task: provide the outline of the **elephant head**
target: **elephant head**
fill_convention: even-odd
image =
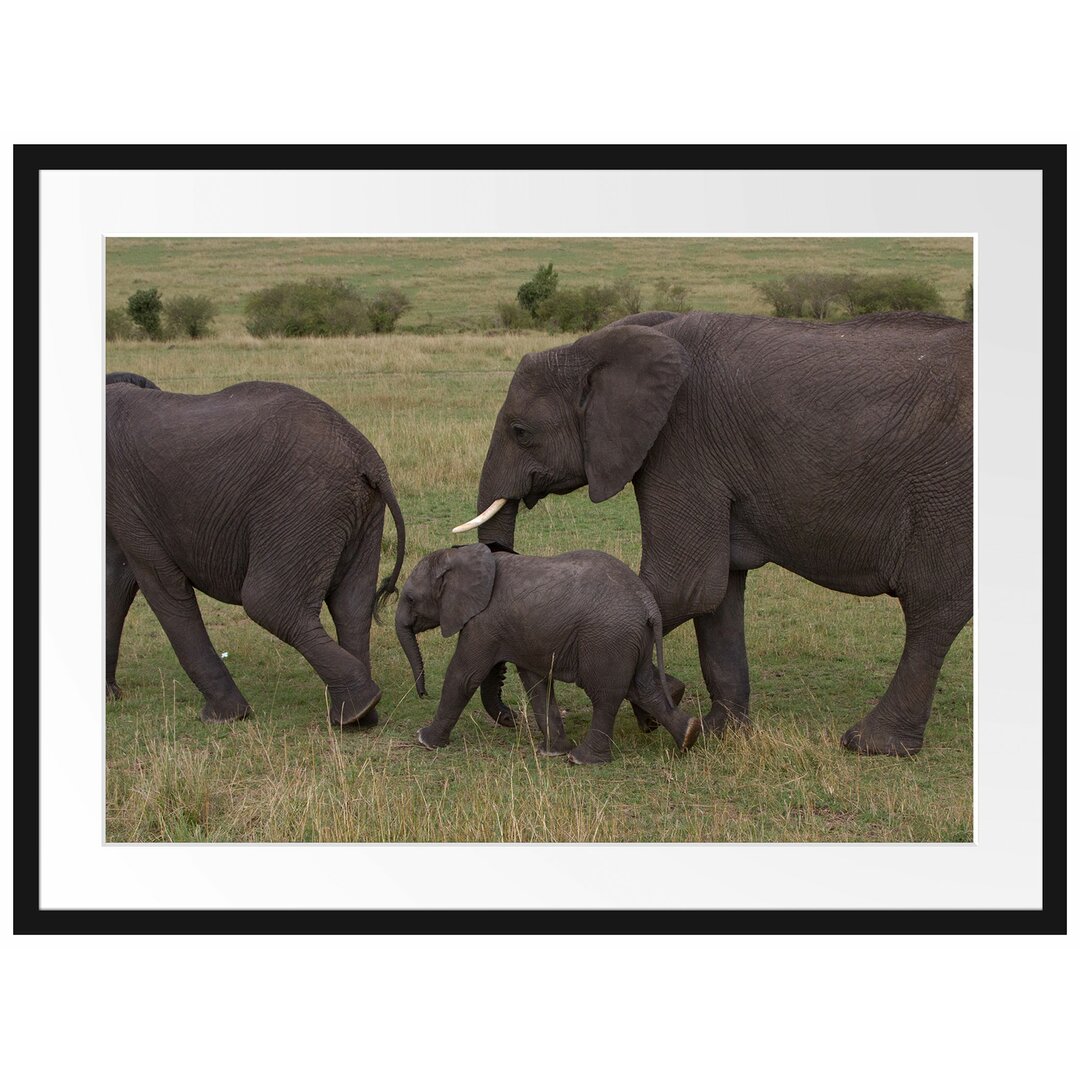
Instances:
[[[401,592],[395,618],[397,636],[410,664],[419,696],[426,696],[424,665],[416,634],[441,626],[444,638],[458,634],[466,623],[487,607],[493,591],[496,567],[494,555],[484,543],[465,546],[439,550],[423,558],[410,574]]]
[[[481,526],[480,539],[513,546],[518,502],[531,509],[544,495],[567,493],[587,484],[591,500],[598,503],[615,495],[635,476],[667,421],[669,410],[689,370],[689,356],[679,342],[636,316],[579,339],[571,345],[525,356],[518,367],[495,423],[479,486],[477,518],[454,529],[455,533]]]

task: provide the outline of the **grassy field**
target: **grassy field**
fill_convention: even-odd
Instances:
[[[323,686],[301,656],[253,624],[240,609],[199,597],[211,637],[256,712],[256,718],[227,727],[205,726],[197,717],[201,702],[140,595],[129,614],[117,673],[126,697],[107,707],[107,839],[116,841],[970,841],[972,837],[972,628],[965,628],[945,663],[923,752],[912,760],[855,757],[839,749],[838,736],[883,693],[903,646],[903,622],[896,600],[834,594],[770,565],[749,575],[747,615],[755,729],[751,736],[701,741],[688,755],[676,756],[665,733],[640,734],[627,704],[618,715],[616,762],[591,770],[536,756],[528,730],[494,728],[474,699],[445,750],[430,754],[415,743],[415,730],[430,719],[435,699],[418,700],[389,618],[372,633],[373,674],[383,687],[382,724],[373,732],[334,734],[327,725]],[[165,293],[206,292],[223,304],[218,337],[194,343],[109,343],[107,369],[140,371],[168,389],[201,393],[254,377],[292,382],[331,402],[372,440],[388,465],[409,530],[405,574],[425,552],[454,542],[449,528],[471,514],[491,423],[521,354],[561,340],[540,334],[447,333],[336,340],[255,341],[242,330],[241,297],[251,287],[324,270],[364,283],[387,278],[411,291],[427,284],[410,317],[450,327],[481,319],[543,260],[552,259],[568,284],[607,279],[623,270],[647,283],[662,275],[688,284],[695,306],[762,312],[752,281],[806,267],[903,269],[930,275],[957,311],[972,270],[967,240],[828,241],[398,240],[122,240],[108,244],[108,304],[119,304],[132,289],[154,283]],[[595,507],[584,492],[546,500],[519,518],[518,547],[534,555],[597,546],[636,567],[640,549],[636,509],[631,490]],[[666,638],[666,664],[689,685],[683,707],[708,709],[691,625]],[[455,643],[435,633],[421,637],[433,696]],[[558,687],[572,738],[588,725],[588,700],[576,687]],[[393,527],[388,518],[382,570],[392,565]],[[520,686],[511,675],[507,690],[520,701]]]
[[[165,297],[204,292],[219,306],[218,327],[223,334],[244,332],[243,301],[247,294],[278,282],[316,276],[342,277],[369,296],[384,286],[400,286],[414,305],[399,322],[399,329],[439,333],[492,327],[498,301],[513,301],[519,284],[530,277],[540,263],[554,262],[562,288],[608,283],[624,278],[638,282],[647,309],[658,277],[685,284],[692,306],[706,310],[773,314],[754,286],[785,274],[809,270],[869,273],[900,271],[926,276],[938,287],[947,314],[962,315],[963,292],[972,280],[972,241],[954,238],[886,239],[856,237],[835,239],[797,238],[575,238],[531,239],[510,238],[140,239],[117,239],[108,241],[106,307],[122,306],[135,289],[157,286]]]

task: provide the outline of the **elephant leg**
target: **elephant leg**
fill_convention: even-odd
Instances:
[[[209,639],[192,586],[176,567],[160,563],[155,566],[140,564],[137,569],[139,585],[165,632],[182,667],[205,698],[201,714],[203,721],[216,723],[245,718],[252,711]]]
[[[647,733],[655,731],[659,725],[657,718],[651,715],[631,698],[629,699],[640,730]],[[679,705],[685,692],[685,684],[675,676],[667,673],[668,688],[674,704]],[[656,666],[652,664],[652,669],[655,678],[659,683],[660,673]],[[666,702],[664,708],[666,713]]]
[[[495,666],[482,681],[480,688],[482,702],[487,712],[496,725],[507,727],[516,727],[515,712],[502,700],[502,689],[504,684],[506,672],[506,663],[500,663]]]
[[[320,621],[321,601],[304,601],[274,589],[248,575],[241,594],[244,609],[255,622],[301,653],[326,685],[329,695],[329,715],[331,722],[341,727],[354,723],[367,715],[379,701],[382,691],[371,678],[367,666],[330,637]]]
[[[545,756],[563,756],[571,750],[573,745],[566,735],[560,710],[554,697],[553,681],[546,675],[519,667],[518,672],[529,699],[532,721],[543,742],[538,752]]]
[[[455,651],[447,668],[435,717],[431,723],[417,732],[418,741],[428,749],[437,749],[448,745],[451,732],[462,712],[482,682],[482,676],[477,673],[479,668],[463,659],[459,651]]]
[[[516,727],[516,712],[505,703],[502,697],[502,690],[505,681],[506,663],[500,663],[493,668],[482,682],[480,688],[482,701],[488,714],[497,725],[507,727]],[[553,714],[561,718],[566,714],[558,705],[553,685],[548,687],[545,679],[545,694],[547,702]],[[528,688],[523,670],[517,670],[528,695]],[[539,681],[539,675],[533,682]]]
[[[913,756],[922,746],[924,731],[930,715],[937,680],[944,659],[955,638],[971,616],[971,604],[968,600],[937,604],[920,603],[901,599],[906,623],[905,644],[898,668],[885,694],[866,717],[847,731],[841,738],[841,745],[856,753]]]
[[[655,718],[672,736],[681,750],[688,750],[697,739],[702,729],[702,723],[698,716],[691,716],[677,708],[668,708],[660,681],[658,668],[646,661],[638,671],[628,697],[636,713],[640,712],[649,717]]]
[[[732,569],[730,573],[725,598],[714,612],[694,617],[694,622],[702,671],[712,705],[704,720],[704,731],[721,734],[729,723],[738,728],[748,728],[750,691],[749,671],[745,642],[744,619],[744,599],[746,571]]]
[[[568,753],[569,761],[574,764],[602,764],[612,761],[613,733],[615,717],[625,693],[606,690],[589,695],[593,708],[590,726],[583,740]]]
[[[106,639],[105,672],[106,700],[118,699],[122,696],[116,680],[116,669],[122,632],[127,613],[138,590],[138,583],[111,531],[106,530],[106,617],[105,621]]]
[[[326,602],[335,626],[339,645],[359,661],[370,676],[370,635],[378,573],[381,529],[371,529],[364,537],[359,549],[344,574],[327,595]],[[362,727],[374,727],[379,721],[377,710],[373,708],[356,722]]]

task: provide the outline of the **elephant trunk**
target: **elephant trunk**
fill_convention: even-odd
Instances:
[[[483,543],[497,543],[510,550],[514,550],[514,543],[518,500],[510,499],[491,519],[479,527],[478,538]]]
[[[487,520],[479,525],[478,540],[487,543],[495,542],[513,550],[519,500],[513,496],[518,485],[498,476],[492,462],[493,447],[484,466],[480,480],[477,504],[478,515],[482,516],[499,499],[505,500],[502,506]]]
[[[409,662],[414,678],[414,682],[419,697],[426,697],[426,691],[424,665],[413,623],[409,602],[402,598],[398,604],[395,623],[398,640]]]

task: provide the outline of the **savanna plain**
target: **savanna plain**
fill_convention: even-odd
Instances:
[[[430,698],[419,700],[393,630],[393,603],[372,631],[372,674],[384,689],[377,729],[341,733],[329,725],[323,686],[300,655],[254,624],[241,609],[198,596],[210,637],[256,712],[251,719],[214,727],[199,720],[200,701],[141,594],[127,617],[117,675],[124,697],[106,706],[106,837],[108,841],[353,842],[971,841],[973,825],[973,627],[965,627],[944,663],[924,747],[916,758],[857,757],[839,748],[839,737],[885,690],[903,647],[903,619],[896,599],[837,594],[769,564],[749,575],[746,608],[753,732],[701,740],[688,754],[677,754],[663,732],[642,734],[627,703],[617,716],[615,763],[587,769],[539,756],[527,724],[505,730],[490,723],[477,696],[463,714],[449,747],[433,753],[418,745],[414,732],[430,720],[454,642],[434,632],[422,636]],[[171,391],[205,394],[246,379],[277,380],[303,387],[333,405],[371,440],[387,464],[408,527],[404,578],[422,555],[456,541],[449,530],[475,512],[476,488],[493,421],[521,355],[579,336],[498,329],[493,314],[541,264],[553,262],[562,288],[631,279],[640,283],[647,310],[656,278],[682,283],[694,309],[772,314],[756,285],[801,270],[917,273],[935,282],[948,314],[959,316],[973,269],[969,239],[929,238],[117,239],[107,242],[106,307],[121,306],[133,291],[157,286],[163,295],[206,294],[219,307],[212,337],[196,340],[108,342],[105,369],[139,372]],[[393,333],[346,338],[254,338],[244,329],[244,297],[260,287],[314,276],[340,276],[366,293],[397,286],[412,302]],[[546,499],[519,516],[516,545],[525,554],[551,554],[586,546],[607,551],[637,569],[641,549],[636,506],[630,489],[596,506],[584,491]],[[666,667],[688,684],[682,707],[704,714],[709,707],[690,623],[665,638]],[[589,701],[577,687],[557,684],[569,735],[578,739],[589,723]],[[393,566],[395,532],[387,515],[380,575]],[[507,702],[524,706],[522,688],[511,670],[506,685]]]

